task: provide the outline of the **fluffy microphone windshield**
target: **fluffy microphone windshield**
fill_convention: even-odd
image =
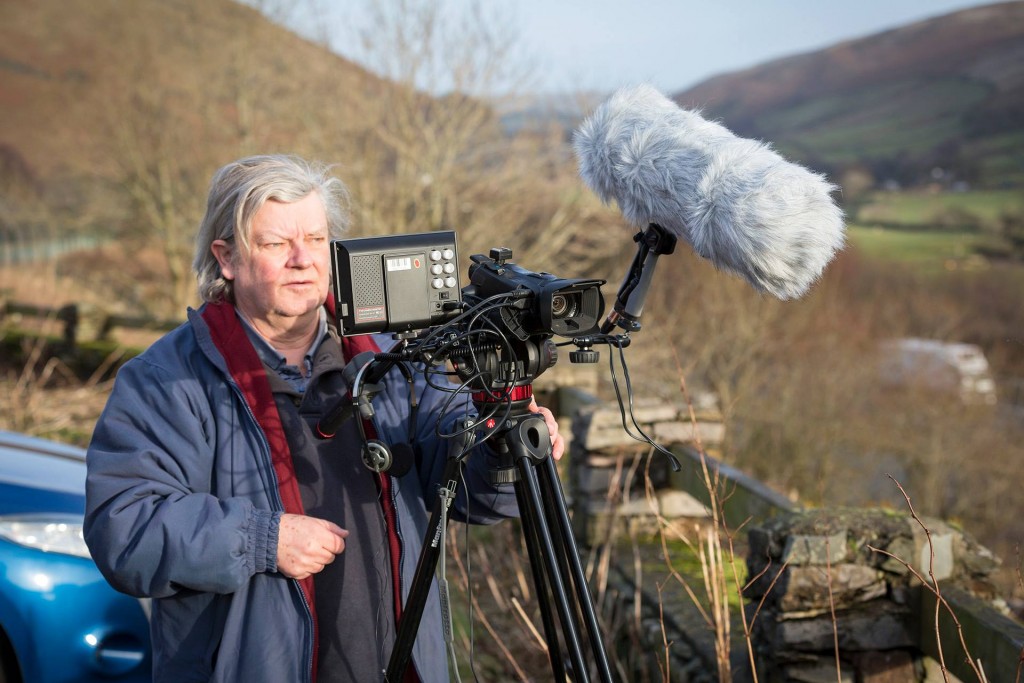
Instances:
[[[726,128],[679,107],[655,89],[645,85],[620,90],[594,112],[575,133],[574,144],[583,180],[604,202],[616,201],[627,220],[641,228],[653,222],[691,244],[696,252],[720,268],[740,275],[757,289],[784,300],[803,296],[844,242],[842,213],[830,196],[835,187],[823,177],[784,159],[762,142],[737,137]]]

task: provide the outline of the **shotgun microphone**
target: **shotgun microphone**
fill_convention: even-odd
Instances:
[[[628,221],[641,229],[654,224],[690,244],[696,253],[721,269],[741,276],[756,289],[786,301],[804,295],[844,243],[843,214],[830,195],[837,188],[820,175],[782,158],[765,143],[738,137],[723,126],[683,109],[648,84],[619,90],[587,118],[573,137],[582,180],[605,202],[615,201]]]

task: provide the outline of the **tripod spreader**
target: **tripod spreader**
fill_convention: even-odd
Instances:
[[[516,464],[519,459],[526,459],[535,463],[539,463],[548,458],[551,450],[550,437],[544,418],[531,412],[516,418],[510,418],[505,422],[509,426],[493,437],[498,445],[496,449],[500,457],[499,466],[490,472],[490,482],[496,485],[514,483],[521,480]],[[504,444],[504,452],[500,450]]]

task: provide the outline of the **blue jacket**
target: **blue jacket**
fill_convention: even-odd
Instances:
[[[152,616],[154,681],[265,681],[272,683],[311,681],[314,655],[314,615],[299,583],[276,572],[277,527],[285,508],[269,442],[201,311],[189,311],[188,321],[122,367],[89,447],[85,539],[99,568],[114,587],[130,595],[154,597]],[[416,443],[423,457],[417,470],[393,480],[392,498],[397,514],[403,600],[407,599],[439,480],[452,442],[436,436],[436,420],[449,394],[426,387],[422,376],[415,375],[420,408]],[[485,524],[518,514],[512,487],[490,485],[486,472],[496,464],[488,449],[480,449],[466,459],[465,480],[452,517]],[[448,681],[438,601],[434,585],[423,616],[413,652],[413,661],[423,682]],[[395,370],[385,379],[386,389],[374,398],[374,426],[380,439],[392,444],[408,439],[408,394],[404,378]],[[449,428],[460,410],[446,412],[443,428]]]

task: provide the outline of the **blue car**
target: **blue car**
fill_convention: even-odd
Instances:
[[[82,449],[0,430],[0,683],[34,683],[143,682],[151,679],[148,603],[114,591],[106,582],[91,559],[82,535],[86,476],[85,453]]]

